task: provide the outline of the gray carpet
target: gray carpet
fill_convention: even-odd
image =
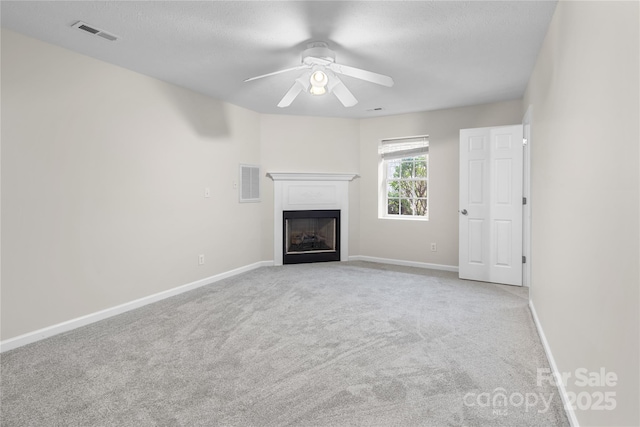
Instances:
[[[338,426],[569,426],[557,391],[546,383],[537,386],[536,369],[549,367],[527,306],[527,289],[458,280],[455,273],[355,262],[261,268],[1,355],[1,426]],[[548,409],[541,399],[551,400]],[[533,407],[533,395],[540,400]]]

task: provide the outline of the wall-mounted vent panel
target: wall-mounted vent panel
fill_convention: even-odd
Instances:
[[[260,202],[260,166],[241,164],[240,167],[240,171],[239,202]]]
[[[85,23],[80,20],[71,26],[72,28],[76,28],[89,34],[97,36],[110,41],[114,41],[118,40],[118,36],[115,35],[95,27]]]

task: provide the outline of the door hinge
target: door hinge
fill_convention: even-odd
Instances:
[[[523,138],[523,146],[526,146],[528,142],[529,141],[525,138]]]
[[[523,197],[523,205],[526,205],[527,203],[527,198],[525,197]]]
[[[522,263],[525,264],[526,262],[526,256],[522,256]]]

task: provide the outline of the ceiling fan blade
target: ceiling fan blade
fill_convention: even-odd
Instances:
[[[288,91],[277,105],[278,107],[283,108],[290,106],[294,99],[299,95],[303,88],[300,84],[296,81]]]
[[[359,103],[355,97],[338,77],[334,75],[330,80],[329,88],[330,92],[334,93],[340,102],[346,107],[351,107]]]
[[[329,63],[327,66],[328,68],[337,73],[356,78],[367,81],[384,86],[391,87],[395,84],[392,78],[388,76],[352,67],[344,65],[333,63]]]
[[[244,82],[247,82],[267,77],[287,72],[295,70],[305,69],[306,68],[310,68],[310,66],[306,64],[302,64],[302,65],[282,70],[277,71],[270,73],[246,79]]]
[[[293,85],[280,101],[277,106],[283,108],[290,106],[297,96],[304,90],[308,90],[310,83],[309,79],[312,72],[306,72],[296,79]]]

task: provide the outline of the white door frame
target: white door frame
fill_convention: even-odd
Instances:
[[[523,137],[526,141],[524,146],[523,159],[523,197],[526,197],[527,201],[526,205],[523,205],[523,254],[526,258],[526,262],[523,266],[523,286],[531,287],[532,264],[531,243],[532,239],[531,230],[531,214],[532,210],[531,185],[531,154],[532,134],[531,127],[533,110],[533,106],[529,105],[524,115],[522,123],[523,125]]]

